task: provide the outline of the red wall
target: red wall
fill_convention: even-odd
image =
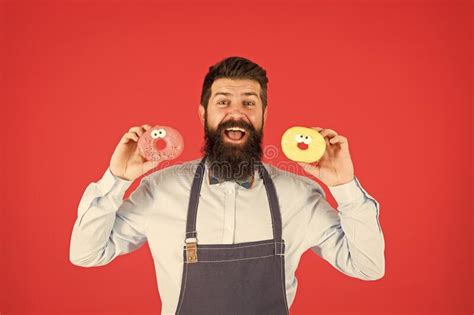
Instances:
[[[87,269],[74,266],[68,261],[70,234],[77,215],[78,201],[89,182],[100,179],[121,136],[132,126],[145,123],[169,125],[181,130],[187,144],[180,161],[198,158],[203,136],[197,113],[202,80],[209,66],[229,55],[241,55],[257,62],[269,71],[269,114],[265,132],[265,145],[278,145],[282,131],[294,124],[331,128],[348,138],[356,175],[365,189],[381,203],[380,218],[386,241],[386,275],[379,281],[364,281],[347,277],[309,251],[303,255],[297,274],[300,283],[291,314],[469,314],[473,313],[472,209],[472,14],[472,1],[407,1],[281,1],[277,4],[262,0],[226,5],[196,0],[183,4],[160,1],[4,1],[0,2],[1,60],[2,155],[1,208],[1,314],[157,314],[160,306],[154,269],[148,245],[105,266]],[[285,160],[280,154],[271,163]]]

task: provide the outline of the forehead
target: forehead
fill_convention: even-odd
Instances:
[[[259,96],[260,90],[260,85],[257,81],[248,79],[237,79],[223,78],[219,78],[212,83],[211,90],[211,96],[218,92],[229,92],[235,95],[240,95],[241,92],[250,91],[256,92]]]

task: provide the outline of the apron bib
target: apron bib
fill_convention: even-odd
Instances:
[[[285,245],[282,235],[282,226],[279,205],[274,185],[264,165],[258,162],[258,171],[263,179],[270,207],[273,231],[273,239],[232,244],[197,244],[196,220],[200,191],[204,175],[206,156],[199,163],[193,180],[188,208],[185,245],[183,249],[183,274],[180,294],[176,314],[197,314],[202,315],[221,314],[257,315],[270,314],[274,315],[289,314],[286,295],[284,259]]]

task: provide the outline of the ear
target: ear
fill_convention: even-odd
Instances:
[[[267,114],[268,106],[266,106],[263,114],[263,122],[265,123],[267,118]]]
[[[198,108],[198,112],[199,118],[203,126],[204,126],[205,120],[205,110],[204,106],[200,104]]]

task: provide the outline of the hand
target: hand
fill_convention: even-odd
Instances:
[[[337,134],[333,129],[323,129],[319,127],[311,127],[317,131],[324,137],[326,144],[326,150],[324,154],[315,166],[307,163],[299,162],[298,163],[304,170],[320,180],[326,185],[330,187],[344,184],[354,180],[354,170],[349,151],[348,140],[343,136]]]
[[[123,135],[112,156],[109,168],[113,175],[125,180],[134,180],[157,166],[160,161],[154,160],[148,161],[139,153],[137,144],[140,136],[147,130],[151,128],[151,126],[147,124],[130,128],[128,132]]]

